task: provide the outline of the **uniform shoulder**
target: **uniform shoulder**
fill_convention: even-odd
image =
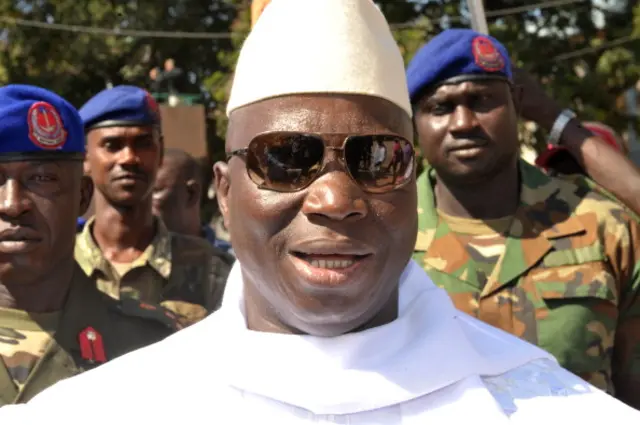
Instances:
[[[567,175],[557,174],[559,175],[553,176],[560,181],[574,185],[577,193],[583,197],[587,197],[594,200],[599,200],[603,207],[608,207],[613,211],[623,210],[629,217],[636,221],[640,221],[640,216],[634,212],[629,208],[613,194],[590,178],[579,174]]]
[[[567,204],[573,215],[581,216],[594,213],[599,224],[627,224],[632,221],[637,223],[639,220],[638,216],[632,212],[612,195],[600,186],[591,180],[583,176],[575,175],[570,176],[551,176],[550,178],[554,186],[558,187],[558,191],[552,195],[558,200]]]
[[[134,321],[139,327],[148,328],[152,327],[164,330],[166,335],[168,335],[179,330],[183,329],[186,325],[180,316],[168,309],[160,305],[145,303],[132,298],[123,298],[119,300],[115,300],[109,297],[104,297],[110,311],[116,314],[129,324]]]

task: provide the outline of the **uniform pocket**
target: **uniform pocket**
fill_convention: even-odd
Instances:
[[[555,256],[544,263],[555,266],[541,268],[529,275],[540,301],[536,313],[538,329],[538,345],[553,354],[563,366],[575,373],[585,377],[597,376],[598,381],[592,383],[606,390],[610,384],[611,364],[618,313],[618,304],[619,296],[615,280],[606,262],[597,260],[597,250],[586,249],[576,252],[554,252]],[[596,261],[582,262],[588,259]]]

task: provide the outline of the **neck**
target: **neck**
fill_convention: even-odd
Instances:
[[[103,252],[118,252],[133,249],[143,251],[151,242],[155,234],[155,219],[152,213],[150,197],[134,207],[117,207],[109,203],[100,193],[96,193],[95,199],[96,205],[95,209],[96,213],[92,231],[93,236]]]
[[[185,230],[184,234],[191,236],[198,237],[202,237],[202,229],[199,206],[197,210],[193,211],[189,219],[184,220],[185,226]]]
[[[29,283],[22,281],[20,277],[16,278],[17,282],[0,281],[0,308],[9,308],[26,311],[32,313],[45,313],[58,311],[63,308],[70,286],[72,280],[75,267],[75,263],[71,257],[68,261],[62,261],[51,270],[49,270],[37,279],[36,282]]]
[[[463,182],[455,182],[438,176],[435,187],[435,198],[439,209],[445,213],[456,217],[483,219],[492,219],[506,217],[515,214],[519,201],[520,190],[519,171],[517,166],[510,166],[491,178],[485,180],[478,184],[470,184]]]

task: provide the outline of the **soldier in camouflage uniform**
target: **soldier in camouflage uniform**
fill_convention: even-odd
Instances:
[[[180,315],[190,323],[196,322],[218,308],[230,266],[226,257],[217,254],[204,239],[169,232],[161,219],[153,216],[151,206],[153,185],[163,158],[163,143],[158,106],[146,91],[133,86],[119,86],[101,92],[88,101],[80,110],[87,136],[87,158],[84,169],[91,177],[96,188],[94,199],[96,214],[90,218],[77,238],[75,257],[86,274],[97,281],[98,289],[116,299],[126,297],[164,306]]]
[[[517,133],[517,88],[512,85],[509,58],[505,48],[495,39],[467,30],[448,30],[436,37],[418,53],[408,68],[408,80],[422,152],[430,165],[418,180],[419,200],[419,231],[413,258],[422,265],[436,284],[446,289],[459,309],[542,347],[555,355],[563,366],[636,408],[640,405],[640,226],[621,205],[583,184],[553,177],[519,159]]]
[[[88,206],[92,187],[90,180],[82,178],[82,160],[84,156],[84,133],[79,115],[71,105],[51,92],[31,86],[9,85],[0,89],[0,173],[3,177],[0,186],[0,406],[27,401],[59,380],[70,377],[128,352],[158,341],[182,327],[176,315],[164,309],[141,304],[133,300],[118,302],[99,292],[74,261],[75,219]]]

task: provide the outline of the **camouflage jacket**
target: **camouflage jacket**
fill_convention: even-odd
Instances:
[[[614,195],[589,177],[579,174],[566,175],[558,173],[549,174],[552,176],[561,179],[570,181],[581,187],[585,187],[602,195],[610,200],[620,204],[629,214],[632,217],[638,221],[640,221],[640,216],[634,212],[623,203]]]
[[[58,328],[53,339],[48,345],[44,354],[33,368],[21,391],[17,390],[5,365],[0,360],[0,407],[4,405],[26,402],[45,389],[63,379],[76,375],[129,352],[159,341],[178,330],[183,329],[183,325],[175,314],[163,308],[142,304],[132,299],[117,301],[99,292],[92,281],[78,267],[74,274],[68,297],[63,308]],[[89,355],[81,348],[83,336],[90,330],[101,338],[101,345],[104,350],[104,358],[94,354],[93,346]],[[0,322],[0,334],[5,339],[14,337],[15,331]]]
[[[484,287],[477,280],[476,266],[465,248],[444,222],[440,221],[435,208],[434,190],[435,172],[430,168],[418,179],[419,231],[413,259],[421,264],[436,284],[447,290],[457,307],[463,311],[539,346],[553,354],[563,366],[601,388],[640,408],[640,226],[620,205],[582,185],[549,176],[521,160],[520,169],[522,182],[520,204],[505,242],[505,249]]]
[[[87,223],[77,238],[74,256],[86,274],[96,280],[98,289],[115,299],[123,297],[131,297],[147,303],[162,305],[180,315],[192,323],[198,321],[219,307],[229,271],[234,260],[232,256],[211,245],[204,239],[168,232],[161,220],[157,220],[157,230],[156,235],[149,246],[141,256],[133,262],[131,269],[120,277],[105,257],[92,236],[93,217]]]

